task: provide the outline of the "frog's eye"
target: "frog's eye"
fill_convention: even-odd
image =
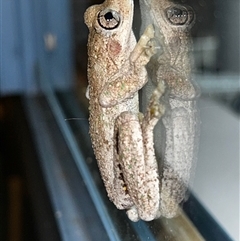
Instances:
[[[105,29],[110,30],[114,29],[118,27],[120,23],[120,14],[117,12],[113,10],[109,9],[102,10],[104,11],[99,12],[98,17],[98,22],[101,27]]]
[[[194,19],[194,15],[193,10],[185,8],[184,6],[174,6],[167,8],[165,14],[166,12],[166,16],[168,20],[168,21],[174,25],[183,25],[192,23],[193,19]]]

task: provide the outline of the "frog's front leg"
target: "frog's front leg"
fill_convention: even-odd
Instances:
[[[144,117],[142,118],[135,114],[130,112],[124,112],[120,114],[116,121],[115,126],[114,138],[115,142],[115,159],[117,163],[115,167],[117,171],[121,170],[121,175],[115,176],[121,179],[122,183],[122,188],[117,187],[116,191],[118,202],[125,204],[125,208],[129,209],[127,212],[129,219],[136,222],[139,218],[146,221],[150,221],[160,216],[159,210],[160,192],[160,188],[158,166],[155,156],[153,140],[153,130],[156,124],[163,114],[165,110],[163,105],[159,103],[159,99],[164,91],[164,86],[162,82],[154,92],[150,101],[148,110]],[[124,197],[123,193],[124,191],[126,195]],[[132,203],[128,203],[131,199]]]
[[[151,57],[155,54],[155,47],[151,41],[154,37],[154,29],[152,25],[148,25],[130,55],[130,58],[125,62],[121,68],[121,71],[118,71],[115,75],[111,76],[105,85],[100,95],[99,100],[100,105],[104,107],[112,107],[133,96],[138,90],[142,88],[147,81],[147,75],[146,71],[145,66],[149,61]]]

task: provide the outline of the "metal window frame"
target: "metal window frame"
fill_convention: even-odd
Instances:
[[[53,211],[58,228],[60,232],[61,240],[79,240],[79,237],[84,237],[84,240],[99,240],[99,237],[105,237],[101,240],[162,240],[159,234],[159,230],[166,235],[170,235],[169,230],[173,233],[173,240],[203,240],[231,240],[222,229],[193,196],[190,196],[189,200],[183,206],[184,213],[181,214],[178,220],[174,219],[170,220],[162,219],[153,221],[149,223],[141,221],[134,223],[129,221],[124,211],[117,210],[110,202],[107,198],[104,190],[96,183],[95,175],[88,163],[88,157],[93,158],[88,133],[88,125],[84,111],[74,97],[72,91],[61,101],[55,92],[47,82],[44,86],[43,90],[44,94],[41,98],[37,97],[25,97],[25,105],[33,135],[41,166],[43,171],[48,192],[51,200]],[[77,129],[80,128],[82,141],[87,145],[79,145],[78,141],[74,132],[66,118],[70,118],[64,112],[64,105],[71,106],[73,112],[84,119],[77,122]],[[96,222],[85,223],[86,218]],[[98,230],[98,235],[92,235],[94,230]],[[180,233],[180,229],[186,230],[184,235]]]

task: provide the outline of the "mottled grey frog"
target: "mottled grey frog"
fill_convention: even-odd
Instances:
[[[153,92],[145,116],[139,114],[139,107],[138,92],[147,81],[147,73],[145,66],[156,51],[150,40],[154,37],[154,31],[152,25],[148,25],[137,44],[132,30],[133,0],[107,0],[100,4],[89,7],[85,13],[85,22],[89,29],[88,48],[88,75],[89,85],[88,89],[90,115],[89,119],[91,140],[100,171],[109,197],[118,209],[127,209],[128,218],[136,222],[139,218],[148,221],[159,216],[159,210],[160,190],[158,168],[153,145],[153,128],[164,113],[164,106],[158,102],[164,91],[164,85],[161,80]]]

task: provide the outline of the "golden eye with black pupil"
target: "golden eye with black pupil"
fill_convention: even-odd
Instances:
[[[104,11],[99,12],[98,17],[98,22],[101,27],[107,30],[112,30],[118,27],[120,23],[121,19],[120,18],[120,14],[117,12],[113,10],[109,9],[102,10]]]
[[[174,25],[183,25],[187,23],[190,24],[193,19],[193,13],[189,12],[186,8],[179,6],[178,7],[174,6],[166,9],[166,16],[169,22],[173,24]]]

